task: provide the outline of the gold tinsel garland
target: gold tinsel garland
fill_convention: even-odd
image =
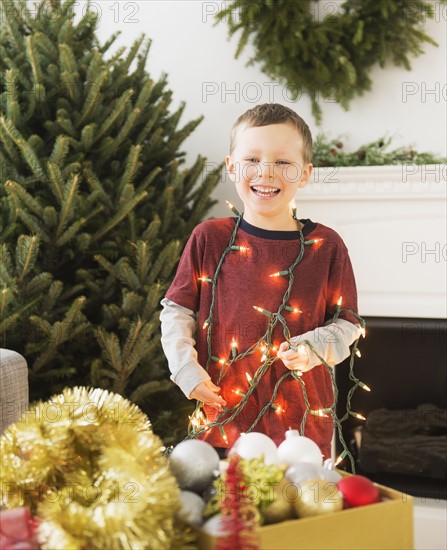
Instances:
[[[39,403],[23,414],[21,420],[7,429],[0,438],[1,466],[0,478],[2,506],[8,508],[26,505],[39,518],[38,539],[43,549],[140,549],[144,548],[169,549],[187,543],[175,524],[174,515],[179,506],[179,490],[176,482],[169,470],[161,440],[152,432],[149,419],[137,406],[118,395],[105,390],[77,387]]]

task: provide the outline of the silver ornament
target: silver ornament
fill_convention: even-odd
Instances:
[[[190,491],[181,491],[180,496],[181,508],[176,514],[177,519],[179,519],[191,525],[200,526],[203,522],[203,511],[205,507],[205,503],[201,497]]]
[[[311,463],[302,462],[289,467],[285,473],[285,478],[289,481],[296,484],[300,484],[306,481],[313,479],[319,479],[321,472],[321,468],[315,464]]]
[[[335,470],[322,469],[322,471],[320,477],[321,479],[332,482],[337,483],[343,477]]]
[[[201,494],[212,480],[215,476],[214,472],[219,469],[219,457],[217,452],[209,443],[199,440],[189,440],[179,443],[173,450],[169,458],[170,468],[178,483],[181,489],[194,491]]]

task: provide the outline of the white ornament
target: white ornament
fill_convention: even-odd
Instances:
[[[321,474],[321,479],[326,480],[330,482],[337,483],[343,477],[335,470],[323,469],[322,473]]]
[[[307,481],[314,479],[319,479],[321,474],[319,467],[315,464],[308,463],[302,462],[304,463],[295,464],[291,466],[286,470],[285,474],[285,478],[289,481],[296,484],[301,484]]]
[[[309,438],[291,433],[294,430],[289,430],[286,433],[286,440],[281,443],[278,448],[278,458],[280,463],[289,466],[303,462],[315,464],[322,467],[323,460],[323,456],[317,444]]]
[[[169,458],[170,468],[178,483],[181,489],[191,490],[195,492],[202,493],[205,489],[207,484],[212,482],[215,476],[215,471],[219,469],[219,457],[217,452],[209,443],[199,440],[187,440],[178,444],[172,452]]]
[[[205,503],[201,497],[190,491],[181,491],[179,498],[181,503],[181,508],[176,514],[177,518],[191,525],[200,526],[203,522],[203,511],[205,507]]]
[[[319,479],[331,482],[336,483],[343,477],[335,470],[328,470],[318,465],[309,463],[299,463],[289,467],[285,473],[285,478],[289,481],[296,484],[300,484],[313,479]]]
[[[201,528],[202,530],[211,535],[217,537],[229,534],[224,529],[222,523],[224,515],[220,514],[216,514],[206,521]]]
[[[238,438],[229,452],[229,456],[236,453],[246,460],[263,457],[265,464],[274,464],[278,463],[278,456],[277,447],[273,440],[263,433],[256,432],[244,433]]]

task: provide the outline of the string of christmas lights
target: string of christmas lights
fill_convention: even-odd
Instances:
[[[360,337],[356,339],[352,347],[349,368],[349,378],[353,383],[347,397],[346,412],[342,418],[338,417],[336,410],[338,395],[334,369],[318,353],[309,340],[300,341],[298,348],[291,340],[291,336],[286,320],[282,314],[283,310],[297,314],[302,313],[300,309],[289,303],[294,279],[293,271],[303,258],[306,247],[321,243],[323,239],[305,240],[294,207],[292,214],[298,225],[300,244],[298,255],[288,268],[272,274],[269,277],[288,277],[288,285],[281,302],[276,312],[269,311],[257,304],[253,306],[256,311],[268,318],[267,330],[258,341],[244,351],[238,352],[238,342],[231,340],[229,358],[218,357],[213,353],[212,343],[213,320],[216,295],[216,283],[224,261],[228,254],[236,252],[245,253],[249,248],[235,243],[242,216],[234,206],[227,201],[227,205],[236,216],[236,223],[228,244],[222,254],[213,276],[205,275],[198,279],[203,284],[212,284],[212,295],[209,313],[202,329],[207,331],[207,344],[208,356],[205,368],[208,372],[212,360],[221,366],[219,377],[216,382],[217,386],[232,366],[246,357],[259,351],[262,353],[260,366],[252,376],[246,373],[248,388],[244,389],[236,388],[231,391],[242,398],[237,404],[229,408],[225,407],[213,422],[206,423],[202,402],[198,402],[195,410],[190,419],[188,438],[194,438],[217,426],[224,441],[229,443],[225,432],[225,425],[234,420],[241,412],[269,368],[279,358],[273,353],[278,350],[272,341],[272,334],[278,323],[282,326],[284,339],[295,352],[299,347],[306,345],[318,358],[326,368],[331,378],[334,395],[332,406],[323,409],[313,410],[309,401],[304,382],[301,378],[302,373],[291,370],[283,374],[275,384],[270,401],[262,408],[247,432],[253,431],[264,414],[271,408],[275,409],[276,413],[280,414],[284,411],[279,403],[274,403],[280,385],[290,375],[299,383],[306,408],[300,426],[300,434],[304,435],[308,415],[327,417],[331,415],[343,450],[336,462],[337,466],[345,457],[349,457],[353,471],[355,471],[354,460],[342,435],[342,422],[351,416],[364,421],[365,417],[351,409],[352,396],[358,387],[367,391],[371,390],[354,373],[355,356],[360,356],[358,345]],[[342,296],[336,304],[334,316],[325,324],[336,322],[342,310],[350,313],[356,317],[361,327],[361,335],[365,337],[365,321],[351,309],[342,309]]]

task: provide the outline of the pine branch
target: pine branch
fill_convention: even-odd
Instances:
[[[116,120],[123,112],[127,104],[134,93],[134,90],[130,89],[125,91],[117,101],[115,106],[109,116],[100,127],[97,132],[95,136],[94,142],[97,142],[111,127]]]
[[[27,36],[25,40],[27,56],[31,66],[33,75],[33,81],[35,96],[37,102],[43,102],[45,99],[45,90],[42,84],[42,75],[41,70],[39,65],[40,59],[39,61],[40,56],[36,50],[33,38],[32,36]]]
[[[179,241],[171,241],[166,245],[160,253],[157,259],[153,265],[147,277],[148,283],[154,283],[160,275],[162,270],[164,271],[169,270],[178,260],[180,248],[180,244]]]
[[[44,311],[50,309],[51,309],[48,299],[51,294],[53,285],[57,284],[52,279],[52,275],[48,272],[41,272],[34,276],[24,287],[25,292],[30,296],[35,295],[40,295],[43,299],[43,305],[42,307]],[[57,283],[62,284],[60,282]]]
[[[20,284],[24,281],[25,277],[34,267],[39,253],[39,239],[35,236],[32,237],[21,235],[18,240],[15,254],[16,266],[16,271],[19,284]]]
[[[132,392],[130,396],[130,400],[138,404],[151,397],[157,394],[162,393],[168,391],[173,388],[173,383],[168,380],[164,380],[156,381],[154,380],[140,385],[136,390]]]
[[[99,57],[94,56],[87,71],[92,73],[92,75],[87,82],[89,83],[88,90],[81,112],[81,117],[77,123],[77,127],[80,127],[88,118],[94,110],[100,98],[100,90],[104,85],[108,77],[108,72],[106,68],[96,74],[97,65],[99,65]]]
[[[19,123],[20,125],[21,115],[19,101],[16,84],[16,73],[14,69],[9,69],[6,73],[5,77],[6,95],[6,112],[7,118],[9,118],[16,127]]]
[[[37,216],[42,219],[44,213],[43,209],[37,200],[36,200],[19,184],[15,182],[11,181],[7,181],[4,187],[7,192],[13,195],[17,199],[17,203],[25,206],[32,212]]]
[[[23,157],[37,178],[44,180],[46,179],[45,173],[35,153],[14,125],[14,124],[0,115],[0,126],[8,137],[11,139],[22,153]]]
[[[142,192],[137,195],[130,201],[126,204],[122,206],[120,210],[115,214],[109,222],[104,225],[105,226],[92,236],[92,242],[97,241],[108,233],[124,219],[138,204],[146,198],[147,194],[146,192]]]

